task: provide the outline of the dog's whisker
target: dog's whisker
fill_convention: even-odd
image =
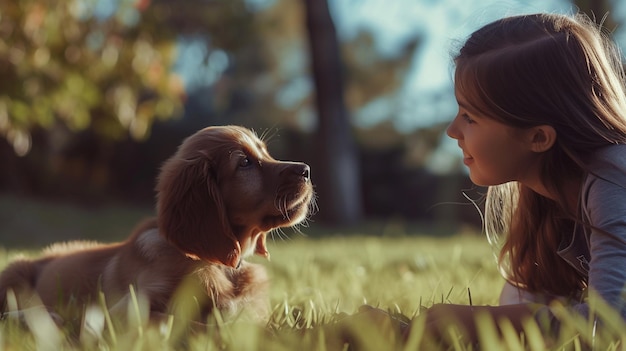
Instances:
[[[283,202],[284,206],[284,211],[286,219],[290,221],[291,219],[289,215],[288,206],[288,202],[286,197],[285,197]]]
[[[278,228],[278,234],[281,239],[281,240],[285,241],[286,240],[290,240],[291,238],[286,234],[282,228]]]
[[[272,236],[272,240],[276,241],[274,234],[282,241],[284,241],[287,236],[282,229],[283,228],[275,228],[270,232]]]
[[[267,233],[270,234],[272,241],[275,241],[276,240],[275,235],[279,236],[278,232],[278,228],[274,228],[272,229]]]
[[[278,210],[282,217],[283,216],[284,218],[284,212],[282,206],[282,198],[281,200],[280,198],[276,200],[274,205],[277,210]]]
[[[280,211],[279,202],[279,198],[277,197],[275,197],[273,201],[273,203],[274,207]],[[282,212],[281,213],[282,215]]]
[[[308,218],[306,218],[296,226],[296,229],[303,234],[300,230],[300,227],[304,227],[307,228],[310,227]]]
[[[302,224],[299,224],[292,227],[292,229],[297,233],[301,235],[303,235],[305,234],[301,231],[300,226]]]
[[[264,142],[267,144],[268,143],[276,136],[277,136],[279,132],[279,128],[275,127],[268,128],[264,130],[261,134],[259,138]]]
[[[275,197],[274,204],[275,208],[279,211],[283,218],[289,221],[291,220],[290,216],[289,215],[288,205],[288,201],[286,196]],[[280,187],[279,189],[278,193],[279,191],[280,193]]]
[[[305,221],[307,220],[320,210],[319,209],[317,202],[317,197],[315,196],[313,196],[308,205],[308,209],[306,219],[305,217]]]
[[[260,136],[260,139],[263,141],[267,143],[268,140],[272,138],[272,135],[274,135],[272,132],[272,128],[267,128],[269,129],[265,129]],[[270,134],[271,133],[273,134]]]

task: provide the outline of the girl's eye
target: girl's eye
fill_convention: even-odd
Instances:
[[[468,124],[472,124],[476,122],[475,121],[469,117],[469,115],[465,113],[464,112],[461,116]]]
[[[239,162],[239,167],[246,168],[244,167],[248,167],[253,164],[252,163],[248,157],[244,157],[246,158],[242,158]]]

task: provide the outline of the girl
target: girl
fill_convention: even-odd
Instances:
[[[547,307],[538,307],[557,298],[571,305],[573,310],[588,317],[590,311],[584,297],[588,289],[594,291],[626,320],[626,107],[625,76],[618,50],[589,19],[581,15],[534,14],[505,18],[487,25],[472,34],[455,59],[455,94],[460,108],[446,134],[457,140],[473,183],[488,187],[485,209],[485,230],[491,242],[498,244],[500,235],[504,236],[498,262],[506,280],[498,307],[436,305],[427,312],[428,323],[453,314],[465,326],[470,336],[475,337],[474,314],[478,311],[488,312],[498,320],[505,316],[519,331],[524,316],[546,315],[553,319]]]
[[[526,318],[548,321],[547,327],[559,326],[547,305],[555,299],[560,299],[582,316],[589,317],[590,310],[584,296],[591,289],[626,320],[626,98],[624,73],[617,49],[589,19],[581,15],[534,14],[504,18],[484,26],[470,36],[455,59],[455,92],[460,111],[447,129],[448,136],[457,140],[473,183],[488,187],[485,208],[485,228],[490,241],[500,246],[499,265],[507,282],[502,292],[499,306],[468,306],[445,304],[434,305],[425,312],[426,328],[432,334],[446,335],[445,328],[456,322],[470,342],[477,339],[475,317],[480,313],[492,315],[494,321],[509,320],[516,330],[521,331]],[[385,319],[381,310],[369,309],[366,314],[379,322]]]

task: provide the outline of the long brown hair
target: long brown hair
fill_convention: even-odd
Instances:
[[[555,145],[543,154],[541,176],[546,188],[555,195],[555,199],[545,198],[518,182],[513,182],[489,187],[485,207],[485,229],[490,242],[500,246],[499,263],[505,278],[516,285],[529,291],[566,296],[586,287],[586,279],[555,254],[564,236],[571,236],[575,223],[582,223],[579,213],[566,205],[569,195],[562,185],[565,180],[581,180],[591,170],[587,169],[588,158],[595,149],[612,144],[626,144],[626,100],[624,72],[619,51],[597,25],[583,15],[534,14],[504,18],[491,23],[474,32],[464,44],[455,60],[456,65],[455,84],[481,113],[509,126],[523,129],[541,125],[551,125],[557,133]]]

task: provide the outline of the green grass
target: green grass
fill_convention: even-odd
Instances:
[[[364,237],[356,235],[329,237],[314,239],[291,233],[292,239],[270,241],[271,261],[255,257],[251,260],[266,266],[271,279],[270,300],[274,310],[266,326],[250,326],[247,321],[223,323],[220,332],[225,339],[213,347],[234,350],[295,349],[319,349],[319,337],[302,331],[315,330],[344,316],[354,314],[360,306],[366,303],[409,316],[417,314],[421,306],[428,306],[436,302],[469,303],[468,288],[472,294],[472,302],[478,304],[495,304],[502,282],[494,268],[494,260],[490,250],[483,239],[474,235],[434,238],[413,236],[395,237]],[[153,329],[139,334],[138,329],[116,331],[115,342],[105,335],[100,342],[106,344],[106,349],[132,349],[158,343],[160,349],[167,337]],[[34,347],[37,341],[34,335],[17,328],[0,328],[0,343],[7,349],[24,346],[25,339]],[[211,333],[190,338],[190,343],[204,350],[206,345],[217,341]],[[6,264],[8,258],[20,251],[9,250],[0,255],[0,268]],[[48,337],[49,340],[58,340],[68,348],[75,347],[66,343],[65,336]]]
[[[437,302],[469,304],[470,296],[473,304],[495,304],[503,282],[496,271],[492,254],[482,237],[468,235],[460,235],[444,238],[436,238],[415,236],[387,238],[351,236],[314,239],[297,236],[290,240],[270,242],[272,260],[267,262],[255,257],[253,261],[266,265],[272,281],[270,299],[274,309],[268,323],[254,324],[246,320],[213,320],[207,331],[178,337],[178,321],[160,328],[153,327],[137,322],[130,328],[111,328],[96,336],[85,333],[82,338],[76,339],[45,321],[44,315],[33,317],[31,332],[14,322],[6,322],[0,325],[0,350],[45,349],[47,344],[52,349],[81,350],[143,350],[184,348],[195,350],[341,350],[342,346],[333,328],[343,317],[354,315],[362,304],[372,304],[407,319],[420,314],[420,306],[427,307]],[[571,322],[567,334],[557,341],[544,340],[536,330],[536,326],[530,325],[527,339],[520,339],[510,332],[506,340],[496,337],[492,330],[493,321],[483,320],[483,337],[491,347],[483,349],[581,350],[586,339],[584,335],[592,330],[587,324],[567,316]],[[364,325],[355,332],[367,350],[403,350],[402,344],[380,328]],[[623,350],[626,338],[622,324],[616,323],[596,341],[601,350]],[[456,344],[442,349],[471,350],[476,348],[459,340]],[[0,267],[5,266],[7,257],[18,252],[11,250],[0,256]],[[141,315],[139,307],[129,313]],[[138,321],[143,318],[129,318]]]
[[[97,333],[82,332],[81,336],[69,335],[68,331],[56,328],[46,316],[35,311],[27,318],[30,329],[14,321],[0,322],[0,350],[208,350],[343,350],[348,348],[343,344],[339,326],[354,317],[362,304],[376,305],[401,319],[419,321],[420,310],[436,303],[475,304],[495,304],[503,281],[497,271],[491,249],[483,237],[475,233],[461,233],[449,236],[426,236],[424,232],[393,222],[387,225],[373,224],[367,228],[345,231],[324,229],[325,236],[320,235],[319,228],[310,228],[311,236],[285,231],[288,235],[277,235],[267,244],[272,256],[270,262],[254,256],[251,260],[266,267],[271,279],[270,300],[273,311],[266,323],[253,323],[245,319],[224,320],[218,315],[210,321],[208,328],[185,334],[185,321],[172,320],[158,327],[146,325],[142,301],[137,301],[129,313],[130,326],[122,327],[110,321],[107,314],[95,310],[85,314],[92,325],[110,326]],[[595,338],[590,338],[593,328],[587,322],[577,319],[561,308],[565,323],[564,331],[559,339],[545,339],[539,332],[536,324],[528,323],[526,337],[521,338],[504,324],[504,337],[495,336],[493,320],[480,319],[481,350],[583,350],[585,345],[593,342],[595,350],[626,350],[626,327],[610,310],[599,306],[597,310],[608,317],[606,326],[597,330]],[[361,324],[350,333],[363,350],[396,350],[413,349],[427,338],[417,321],[407,345],[402,343],[386,329],[377,324]],[[0,250],[0,270],[17,254],[32,254],[38,245],[27,245],[22,242],[17,247],[29,247],[25,252],[9,245]],[[448,333],[453,342],[448,346],[432,346],[427,349],[458,350],[475,350],[476,346],[463,341],[452,328]],[[57,211],[71,216],[72,208],[57,207]],[[95,222],[99,215],[87,214],[87,223]],[[135,217],[143,217],[143,211],[137,211]],[[88,229],[89,225],[81,224],[80,228]],[[14,224],[14,230],[24,230]]]

